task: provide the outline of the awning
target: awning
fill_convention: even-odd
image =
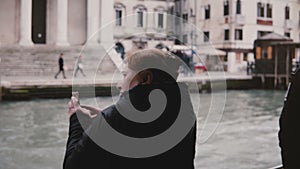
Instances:
[[[212,55],[210,56],[216,55],[221,56],[219,55],[223,56],[226,55],[226,52],[223,51],[212,47],[211,46],[203,47],[197,47],[193,46],[193,50],[195,50],[198,55]],[[179,45],[174,45],[170,47],[172,51],[173,50],[191,50],[192,48],[191,46]]]
[[[147,43],[148,42],[148,38],[144,35],[139,35],[141,36],[134,36],[132,39],[132,41],[136,42],[140,42]]]
[[[170,46],[171,50],[191,50],[191,46],[179,45],[172,45],[174,46]]]
[[[212,47],[197,47],[196,49],[196,53],[199,55],[211,55],[209,56],[218,55],[222,55],[222,56],[226,55],[226,52],[223,51]]]

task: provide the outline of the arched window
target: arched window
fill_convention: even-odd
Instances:
[[[267,18],[272,18],[272,5],[268,3],[267,6],[267,15],[266,13]]]
[[[264,8],[265,8],[263,3],[259,2],[257,4],[257,16],[260,17],[264,17],[265,15],[264,16],[265,11],[264,13]]]
[[[122,23],[122,19],[125,14],[125,5],[124,5],[121,3],[115,3],[114,7],[115,11],[116,26],[123,26],[124,23]]]
[[[230,15],[229,14],[229,0],[224,0],[224,16]]]
[[[210,5],[207,5],[204,7],[205,11],[205,19],[209,19],[210,17],[210,9],[211,11]]]
[[[290,19],[290,8],[291,7],[287,6],[285,8],[285,18],[286,20]]]
[[[148,9],[144,6],[142,5],[138,5],[134,7],[134,10],[136,14],[137,27],[144,27],[146,18],[145,13],[147,10]]]
[[[236,5],[236,14],[241,14],[241,0],[237,0]]]
[[[155,26],[158,28],[164,28],[166,25],[166,11],[164,7],[160,6],[154,9],[155,13]]]

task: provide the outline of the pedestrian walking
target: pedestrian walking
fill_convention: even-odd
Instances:
[[[59,70],[55,76],[55,79],[57,79],[57,76],[62,72],[64,80],[65,79],[66,79],[65,73],[64,70],[64,66],[63,53],[60,53],[58,61],[59,69]]]
[[[247,72],[247,75],[250,75],[251,65],[250,67],[250,63],[251,62],[247,61],[247,70],[246,68]]]
[[[81,54],[78,58],[76,63],[76,67],[74,75],[76,77],[78,72],[79,70],[84,77],[86,76],[83,71],[82,56]]]

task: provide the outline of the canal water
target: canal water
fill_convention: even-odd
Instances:
[[[283,105],[284,91],[260,90],[247,90],[245,91],[227,91],[227,95],[226,104],[222,118],[212,136],[202,142],[197,144],[197,153],[195,161],[196,168],[215,169],[229,169],[233,168],[246,169],[264,169],[281,164],[280,153],[277,134],[279,129],[278,123],[281,110]],[[62,163],[64,155],[68,127],[67,106],[68,99],[59,99],[55,100],[43,100],[8,102],[0,102],[0,169],[55,169],[62,168]],[[207,104],[211,103],[210,94],[201,94],[201,104]],[[110,103],[110,98],[101,97],[96,100],[104,107]],[[204,120],[199,120],[200,124]]]

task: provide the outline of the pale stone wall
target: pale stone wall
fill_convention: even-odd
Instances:
[[[136,35],[143,34],[151,32],[157,32],[158,34],[154,35],[154,39],[157,35],[159,39],[161,36],[160,34],[167,34],[166,30],[158,28],[158,12],[154,10],[157,9],[162,9],[164,10],[163,15],[164,13],[164,28],[167,28],[167,12],[166,14],[167,8],[167,3],[164,1],[140,1],[134,0],[136,1],[128,0],[116,0],[114,4],[122,4],[124,7],[122,14],[125,17],[122,21],[122,26],[115,26],[114,31],[115,38],[118,38],[127,37],[131,35]],[[136,8],[138,6],[144,6],[146,9],[143,19],[143,27],[137,27],[137,23]],[[170,2],[169,5],[173,5]],[[114,19],[116,18],[115,16]]]
[[[56,37],[57,29],[56,31],[57,25],[57,1],[55,0],[48,0],[47,3],[47,10],[46,27],[47,25],[46,32],[46,44],[54,45],[56,41]]]
[[[229,19],[229,22],[231,18],[231,22],[225,23],[225,17],[223,14],[223,1],[218,1],[205,0],[201,1],[197,1],[198,10],[197,17],[197,24],[198,28],[202,31],[210,31],[210,41],[217,47],[222,48],[224,41],[224,29],[232,29],[239,28],[243,29],[243,40],[234,40],[234,32],[229,32],[232,34],[229,41],[234,41],[236,42],[233,48],[252,48],[254,40],[257,38],[257,31],[274,31],[275,33],[284,34],[284,32],[291,32],[291,37],[295,41],[299,41],[299,19],[300,5],[299,1],[293,0],[288,0],[284,1],[278,0],[242,0],[241,15],[243,19],[239,21],[236,12],[236,0],[230,0],[232,10],[232,14]],[[268,3],[272,4],[272,17],[273,25],[261,25],[257,24],[257,3],[260,2],[267,4]],[[290,6],[290,18],[292,25],[292,29],[287,29],[285,22],[284,13],[285,8],[286,4]],[[211,8],[210,19],[204,20],[204,11],[205,5],[207,5],[210,4]],[[198,42],[202,45],[209,44],[204,42],[203,41],[203,37],[199,37]]]
[[[66,0],[67,2],[65,7],[61,7],[63,4],[58,5],[58,0],[47,1],[46,22],[46,44],[51,45],[58,45],[62,46],[71,45],[71,46],[78,45],[84,45],[87,40],[88,28],[89,27],[87,17],[88,10],[93,8],[87,6],[87,0]],[[121,27],[116,27],[113,25],[115,32],[111,32],[112,37],[114,33],[117,39],[131,35],[143,34],[153,39],[160,39],[166,37],[167,31],[165,28],[172,27],[167,19],[167,8],[175,4],[172,2],[154,0],[150,1],[126,0],[117,0],[112,3],[119,3],[124,4],[125,8],[123,15],[124,16],[136,14],[136,7],[140,5],[144,6],[149,14],[145,13],[143,27],[139,28],[137,26],[136,16],[129,17],[125,18]],[[21,5],[20,0],[0,0],[1,4],[0,9],[0,21],[1,25],[5,25],[0,28],[0,45],[18,44],[20,40],[20,33],[21,31],[20,27]],[[106,7],[101,5],[112,5],[109,3],[103,3],[102,0],[99,0],[99,14],[97,17],[94,10],[93,18],[98,17],[99,23],[99,28],[104,26],[103,19],[105,16],[102,14],[115,14],[113,7]],[[22,25],[29,29],[23,30],[23,41],[22,45],[34,45],[31,41],[30,34],[31,32],[28,27],[31,27],[30,17],[27,16],[27,20]],[[62,20],[59,20],[59,15],[58,7],[67,11],[67,26],[62,24]],[[158,13],[157,9],[164,14],[164,28],[162,29],[158,28]],[[31,5],[26,5],[27,1],[24,1],[24,9],[26,8],[27,15],[29,15],[28,11],[30,11]],[[67,28],[61,28],[67,30],[65,35],[58,29],[61,25],[62,26]],[[96,44],[103,40],[101,34],[99,34],[99,38],[96,38]],[[112,16],[112,21],[117,17]],[[66,35],[66,40],[62,41],[65,37]]]
[[[265,31],[274,32],[282,35],[286,32],[290,33],[292,38],[295,42],[299,42],[300,35],[299,22],[300,2],[296,0],[241,0],[241,14],[236,14],[236,0],[229,0],[229,16],[224,16],[223,1],[201,0],[203,1],[196,1],[196,8],[192,8],[193,10],[197,10],[196,19],[196,25],[199,30],[198,33],[197,44],[201,46],[212,45],[217,48],[233,50],[237,49],[242,50],[249,50],[253,49],[253,44],[258,35],[257,31]],[[272,6],[272,25],[265,25],[257,24],[257,5],[258,1],[265,4],[270,3]],[[241,57],[237,56],[239,52],[230,52],[228,55],[228,71],[233,72],[239,71],[239,67],[243,64],[242,60],[237,60],[243,57],[243,52],[239,54]],[[234,34],[235,29],[243,29],[243,40],[235,40]],[[209,42],[203,42],[203,31],[209,31],[210,35]],[[205,19],[205,6],[210,4],[210,19]],[[285,21],[285,6],[290,6],[290,19]],[[225,28],[230,30],[229,40],[224,41],[224,32]],[[189,0],[190,4],[193,4],[195,0]],[[226,24],[226,18],[228,18],[228,22]],[[252,56],[254,54],[248,53]],[[263,18],[265,20],[269,19]]]
[[[82,45],[85,43],[87,34],[86,31],[87,33],[87,1],[85,0],[69,0],[68,3],[68,29],[67,27],[68,33],[68,41],[70,44],[71,45]]]
[[[19,31],[19,16],[20,4],[19,0],[1,0],[0,3],[1,3],[0,8],[0,33],[0,44],[13,44],[18,42],[19,36],[18,29]]]
[[[291,2],[286,3],[289,5],[291,11],[290,12],[290,18],[291,24],[293,28],[292,27],[291,37],[294,41],[299,42],[300,42],[300,1],[295,0]]]

